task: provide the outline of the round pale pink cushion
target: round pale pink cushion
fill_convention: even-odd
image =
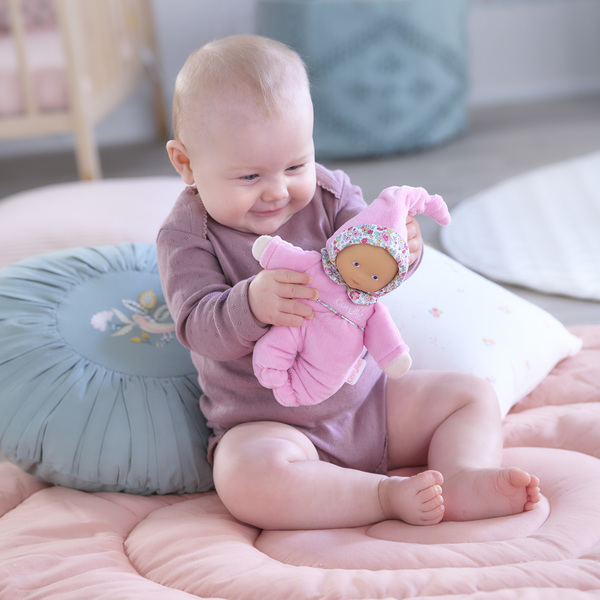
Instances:
[[[183,181],[177,176],[111,179],[88,182],[77,182],[45,186],[10,196],[0,200],[0,268],[31,256],[69,248],[110,245],[125,242],[153,243],[160,226],[184,187]]]

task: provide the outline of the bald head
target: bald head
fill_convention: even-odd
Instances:
[[[282,114],[286,109],[291,109],[299,99],[310,101],[309,83],[305,65],[297,53],[284,44],[264,37],[252,35],[236,35],[209,43],[192,53],[182,68],[176,80],[173,107],[173,126],[176,139],[185,140],[187,130],[193,129],[195,135],[206,128],[214,111],[221,110],[227,106],[259,110],[266,116]]]

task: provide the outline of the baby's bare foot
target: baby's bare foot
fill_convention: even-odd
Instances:
[[[411,477],[389,477],[382,480],[378,488],[380,504],[386,519],[399,519],[413,525],[430,525],[438,523],[443,519],[444,509],[441,484],[444,482],[441,473],[434,471],[426,471]]]
[[[496,469],[466,470],[460,472],[446,480],[444,487],[444,496],[446,504],[445,519],[458,521],[482,519],[510,515],[532,510],[541,498],[538,478],[518,468],[498,468]]]

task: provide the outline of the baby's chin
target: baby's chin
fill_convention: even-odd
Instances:
[[[247,232],[256,234],[257,235],[275,235],[280,228],[291,219],[294,213],[293,213],[286,216],[277,218],[256,220],[248,225]]]

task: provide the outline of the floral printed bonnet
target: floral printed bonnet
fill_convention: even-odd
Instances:
[[[358,244],[367,244],[384,248],[394,257],[398,264],[398,274],[383,288],[371,293],[348,287],[348,295],[351,301],[356,304],[367,305],[375,303],[382,296],[397,288],[405,278],[408,270],[410,253],[407,244],[406,215],[425,214],[431,217],[441,225],[445,225],[451,222],[447,207],[441,197],[437,195],[430,196],[424,189],[405,186],[399,187],[395,186],[387,188],[365,209],[351,219],[330,238],[322,252],[322,262],[325,273],[338,284],[346,285],[335,265],[337,255],[348,246]]]

